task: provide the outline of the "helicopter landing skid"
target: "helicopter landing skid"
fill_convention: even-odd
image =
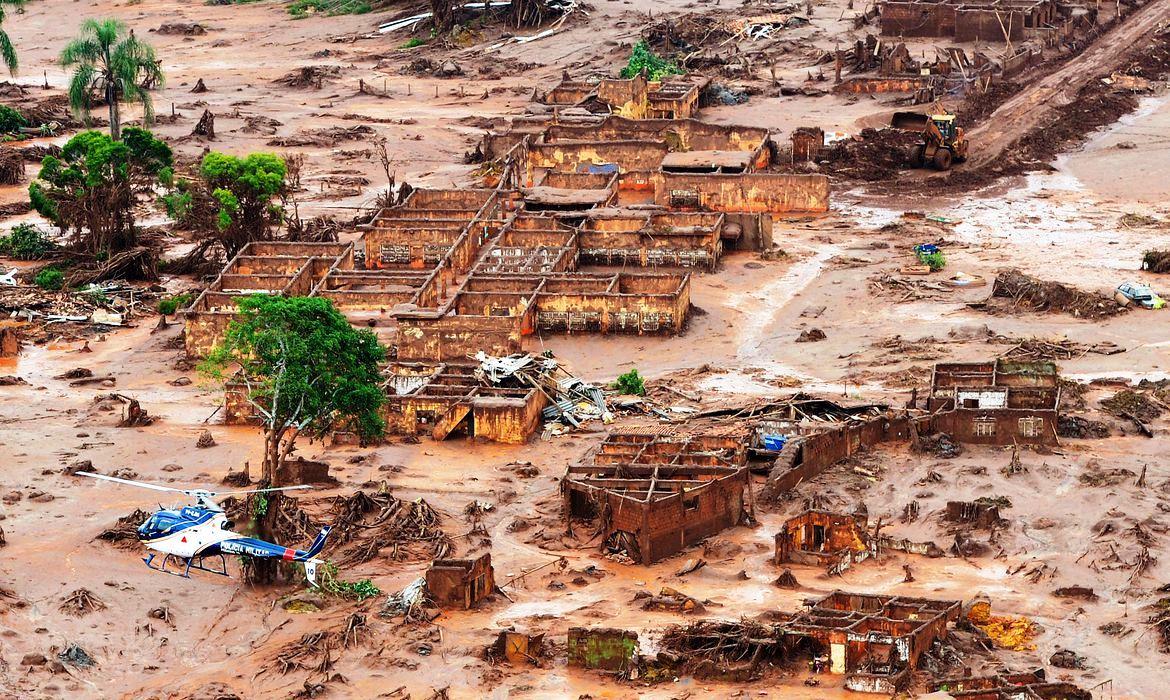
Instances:
[[[201,556],[186,558],[170,554],[165,556],[160,566],[156,566],[152,563],[157,555],[153,553],[143,559],[144,563],[153,570],[168,574],[186,578],[190,578],[189,571],[194,570],[225,576],[229,576],[226,570],[226,561],[223,554],[212,555],[219,558],[221,565],[220,569],[209,568],[204,565],[205,557]],[[183,569],[182,573],[176,570],[170,570],[166,568],[173,558]]]

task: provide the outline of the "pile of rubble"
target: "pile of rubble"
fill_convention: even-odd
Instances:
[[[154,307],[162,290],[155,286],[134,286],[117,280],[98,284],[90,284],[77,291],[52,291],[29,285],[0,285],[0,318],[6,317],[20,324],[19,334],[22,340],[39,344],[60,337],[85,338],[109,328],[129,325],[132,318],[154,313]]]
[[[1053,340],[1047,340],[1039,338],[1016,338],[1000,335],[994,335],[987,341],[996,344],[1009,344],[1014,346],[1000,355],[1003,359],[1027,362],[1076,359],[1089,354],[1113,355],[1125,352],[1125,348],[1108,341],[1091,345],[1072,341],[1066,338]]]
[[[1011,299],[1013,305],[1043,312],[1062,312],[1083,318],[1098,319],[1122,313],[1124,309],[1113,299],[1104,295],[1085,292],[1058,282],[1041,280],[1023,273],[1015,268],[998,273],[994,282],[992,297]]]
[[[480,364],[476,374],[484,382],[497,387],[535,387],[547,398],[548,404],[543,410],[543,417],[547,424],[546,429],[554,435],[566,429],[579,427],[583,422],[600,418],[605,424],[613,421],[613,415],[607,405],[604,393],[601,389],[571,374],[553,358],[545,356],[537,357],[527,354],[518,354],[501,357],[490,356],[480,350],[474,357]]]
[[[828,148],[826,155],[823,159],[817,159],[833,174],[865,181],[874,181],[890,179],[899,171],[910,167],[910,148],[919,142],[920,136],[903,130],[895,129],[864,129],[853,138],[838,141]]]
[[[379,556],[383,549],[390,549],[389,558],[393,560],[414,560],[445,557],[453,547],[452,539],[441,529],[442,516],[423,499],[409,501],[398,498],[387,492],[369,493],[359,490],[349,497],[339,496],[332,499],[332,505],[327,520],[334,523],[333,557],[339,565],[346,566],[367,562]]]

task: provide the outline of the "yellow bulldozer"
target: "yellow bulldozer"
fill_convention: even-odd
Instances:
[[[911,147],[909,156],[912,167],[922,167],[931,166],[938,170],[946,171],[955,163],[961,163],[967,159],[969,143],[962,128],[957,125],[956,115],[950,113],[943,109],[939,109],[930,114],[914,112],[898,112],[893,115],[891,124],[894,128],[921,133],[922,141]]]

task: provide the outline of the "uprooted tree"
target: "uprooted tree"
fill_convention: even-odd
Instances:
[[[274,154],[259,152],[242,157],[212,151],[204,156],[196,177],[177,179],[175,191],[162,198],[167,212],[179,225],[193,230],[199,242],[187,257],[193,259],[202,259],[214,248],[220,248],[228,260],[250,242],[272,240],[285,217],[285,201],[291,189],[288,180],[288,168],[284,159]]]
[[[354,431],[367,441],[381,435],[385,425],[379,411],[385,399],[379,385],[379,363],[385,359],[385,351],[371,331],[354,329],[327,299],[254,295],[240,300],[239,317],[230,324],[222,341],[199,368],[206,376],[242,391],[259,416],[264,438],[262,485],[281,486],[283,468],[301,434],[318,440],[337,426]],[[262,506],[253,510],[259,535],[271,538],[281,507],[282,492],[263,494]],[[255,561],[246,574],[253,583],[268,583],[276,578],[276,562]]]
[[[99,131],[88,131],[77,134],[66,143],[59,156],[45,156],[38,178],[28,186],[32,207],[67,234],[74,252],[101,260],[140,246],[133,211],[140,201],[153,198],[157,186],[170,184],[172,177],[172,153],[169,146],[144,129],[128,127],[119,142]]]

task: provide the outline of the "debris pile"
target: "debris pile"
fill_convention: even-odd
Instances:
[[[136,509],[131,513],[118,519],[114,525],[98,534],[95,539],[113,544],[119,547],[136,547],[138,542],[137,528],[151,515],[142,509]]]
[[[1123,309],[1114,299],[1100,294],[1088,293],[1058,282],[1046,281],[1027,275],[1016,269],[1009,269],[998,274],[994,282],[992,296],[1011,299],[1013,304],[1037,311],[1054,313],[1061,312],[1084,318],[1098,319],[1122,313]]]
[[[326,147],[335,145],[341,142],[368,139],[376,133],[373,128],[367,125],[356,125],[351,127],[327,127],[302,130],[293,135],[275,138],[268,141],[266,145],[278,147],[298,147],[311,146]]]
[[[1003,359],[1028,362],[1077,359],[1088,354],[1112,355],[1125,352],[1125,348],[1108,341],[1091,345],[1072,341],[1068,339],[1048,340],[1037,338],[1013,338],[1001,335],[990,337],[988,342],[998,344],[1009,344],[1014,346],[1000,355]]]
[[[1130,389],[1123,389],[1112,396],[1101,400],[1100,405],[1110,414],[1118,417],[1145,422],[1158,418],[1167,408],[1167,404],[1155,396],[1153,392],[1147,392]]]
[[[277,84],[296,89],[321,89],[325,82],[340,77],[341,73],[341,67],[336,65],[312,65],[300,67],[273,81]]]
[[[1161,598],[1150,607],[1155,611],[1147,621],[1150,626],[1154,629],[1158,636],[1158,649],[1163,653],[1170,653],[1170,598]]]
[[[64,663],[80,668],[89,668],[95,666],[96,662],[90,654],[80,646],[76,644],[70,644],[57,654],[59,660]]]
[[[543,409],[543,418],[550,423],[548,427],[554,434],[569,427],[577,428],[585,421],[599,418],[608,424],[614,418],[607,405],[603,391],[594,385],[586,382],[571,374],[552,357],[535,357],[529,354],[517,354],[504,357],[494,357],[480,351],[474,357],[480,364],[477,375],[485,383],[498,387],[535,387],[548,399],[549,405]]]
[[[985,623],[976,625],[1000,648],[1016,651],[1032,651],[1037,647],[1031,642],[1040,632],[1038,626],[1026,617],[994,616],[989,616]]]
[[[761,664],[769,658],[783,653],[783,633],[778,625],[769,625],[746,619],[735,621],[703,620],[684,626],[666,628],[660,643],[659,660],[691,668],[696,675],[725,675],[737,671],[744,674],[744,679],[753,677]],[[732,665],[739,666],[733,672]]]
[[[959,456],[962,452],[962,446],[953,439],[950,435],[941,432],[920,437],[918,443],[912,447],[917,451],[933,454],[941,458],[949,459]]]
[[[60,611],[76,617],[81,617],[93,612],[106,609],[106,604],[86,588],[78,588],[63,599],[59,607]]]
[[[914,279],[886,274],[882,274],[869,280],[870,286],[875,293],[895,298],[894,304],[936,298],[953,290],[939,283],[921,279]]]
[[[839,141],[829,147],[822,161],[827,169],[833,174],[866,181],[890,180],[900,170],[907,169],[910,165],[909,153],[912,146],[918,143],[920,136],[898,129],[877,129],[867,128],[852,138]]]
[[[380,617],[389,618],[403,617],[403,623],[411,623],[432,620],[433,616],[430,611],[434,606],[426,586],[425,578],[419,577],[406,586],[402,591],[389,595],[380,612]]]
[[[1155,273],[1170,273],[1170,250],[1152,250],[1146,252],[1143,257],[1142,264],[1142,269]]]
[[[1062,414],[1058,416],[1057,435],[1063,438],[1071,438],[1086,439],[1095,438],[1099,439],[1108,437],[1112,434],[1109,426],[1100,421],[1096,421],[1079,416]]]
[[[643,599],[642,609],[653,611],[668,611],[686,614],[702,614],[706,610],[703,604],[696,599],[671,587],[664,587],[657,596],[642,591],[635,599]]]
[[[136,287],[122,282],[113,281],[99,284],[91,284],[76,291],[48,291],[35,286],[0,286],[0,317],[7,317],[27,323],[20,331],[21,339],[34,344],[42,344],[58,338],[71,339],[83,339],[102,332],[108,328],[127,325],[132,318],[154,313],[154,306],[159,294],[154,287]]]
[[[4,148],[0,148],[0,184],[12,185],[22,183],[25,178],[25,166],[24,157],[20,150],[15,148],[8,147]]]
[[[391,548],[389,557],[393,560],[417,560],[444,557],[452,551],[453,545],[451,538],[440,527],[441,515],[423,499],[409,501],[399,499],[388,493],[368,493],[359,490],[349,497],[339,496],[334,499],[328,520],[335,523],[333,539],[333,555],[340,566],[347,566],[367,562],[378,556],[384,548]]]
[[[178,22],[172,23],[165,23],[161,25],[154,31],[159,34],[164,35],[173,35],[192,36],[203,35],[207,33],[207,28],[201,24],[197,23]]]

